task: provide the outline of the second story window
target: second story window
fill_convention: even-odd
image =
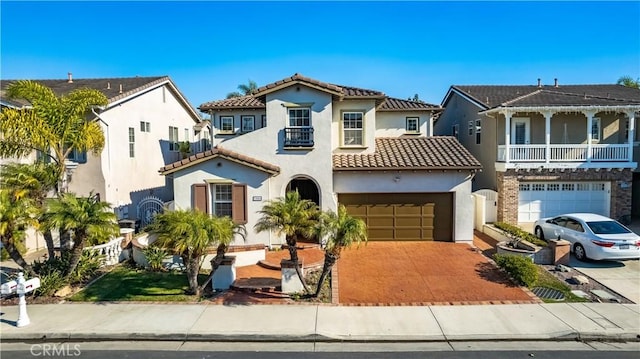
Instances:
[[[233,116],[221,116],[220,119],[220,131],[226,133],[233,133],[234,129],[234,120]]]
[[[310,116],[310,108],[289,108],[289,127],[311,127]]]
[[[172,151],[177,151],[179,150],[178,129],[177,127],[169,126],[169,150]]]
[[[267,119],[266,115],[262,115],[261,120],[261,128],[265,128],[267,124]]]
[[[411,133],[418,133],[419,131],[419,118],[417,117],[407,117],[406,120],[406,132]]]
[[[133,127],[129,127],[128,131],[129,143],[129,157],[131,158],[135,157],[135,130]]]
[[[250,132],[254,130],[255,121],[255,117],[246,115],[245,116],[241,116],[241,126],[242,124],[241,131],[244,132]]]
[[[343,128],[343,141],[345,146],[363,146],[363,112],[343,112],[343,122],[342,120]]]
[[[67,159],[69,160],[78,163],[86,163],[87,161],[87,156],[86,151],[81,151],[75,148],[68,154]]]
[[[596,117],[592,119],[592,123],[591,134],[592,140],[599,141],[600,141],[601,135],[601,119]]]
[[[150,124],[149,122],[141,121],[140,124],[140,131],[143,132],[150,132]]]
[[[482,120],[478,119],[476,120],[475,121],[476,140],[476,144],[481,144],[481,121]]]
[[[468,134],[469,136],[473,135],[474,131],[474,121],[470,120],[469,122],[468,120]]]
[[[459,139],[459,126],[460,125],[456,124],[452,126],[452,136],[456,138],[457,139]]]

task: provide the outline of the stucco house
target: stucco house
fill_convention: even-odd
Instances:
[[[484,170],[473,179],[473,190],[490,189],[497,191],[497,220],[514,224],[529,223],[541,218],[569,212],[594,212],[617,219],[631,214],[633,202],[634,213],[640,215],[640,173],[637,169],[637,163],[640,158],[638,130],[638,113],[640,109],[640,90],[619,85],[561,85],[556,79],[552,85],[543,85],[539,79],[537,85],[473,85],[452,85],[441,103],[444,109],[435,126],[435,133],[453,135],[482,163]]]
[[[173,200],[172,182],[156,172],[158,168],[180,159],[179,143],[185,141],[191,142],[191,154],[211,148],[211,135],[209,121],[203,121],[198,111],[191,105],[168,76],[86,79],[75,79],[69,73],[67,79],[45,80],[33,80],[49,87],[59,96],[80,88],[91,88],[101,91],[108,99],[108,104],[103,108],[94,108],[90,117],[101,125],[105,138],[105,146],[100,155],[95,156],[91,153],[75,152],[70,155],[71,179],[69,183],[69,191],[85,196],[92,192],[99,195],[102,200],[110,203],[120,219],[148,221],[153,208],[139,211],[140,201],[146,198],[154,198],[164,202]],[[30,105],[23,101],[6,98],[4,89],[15,80],[3,80],[1,84],[2,105],[17,108]]]
[[[441,109],[437,105],[388,97],[383,92],[331,84],[297,74],[259,88],[252,95],[203,103],[198,109],[210,115],[214,133],[214,148],[160,168],[160,172],[173,180],[175,207],[184,209],[195,208],[217,215],[229,215],[238,223],[245,224],[248,231],[247,243],[271,246],[283,243],[284,239],[272,233],[256,233],[253,229],[265,202],[282,196],[289,190],[297,190],[304,198],[312,200],[322,209],[336,210],[339,203],[344,204],[350,213],[367,221],[370,240],[416,240],[471,241],[473,236],[471,189],[471,179],[481,167],[479,162],[452,136],[432,137],[432,121]]]

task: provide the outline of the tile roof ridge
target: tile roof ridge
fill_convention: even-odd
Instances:
[[[541,93],[546,90],[538,88],[538,90],[519,96],[511,99],[500,104],[498,105],[507,105],[525,98]]]

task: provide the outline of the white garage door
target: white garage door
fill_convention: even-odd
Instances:
[[[519,199],[518,222],[532,222],[541,218],[554,216],[565,213],[580,212],[589,212],[609,216],[610,202],[610,182],[522,182],[519,186]]]

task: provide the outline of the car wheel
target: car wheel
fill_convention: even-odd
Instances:
[[[534,232],[536,236],[537,237],[542,240],[545,240],[544,234],[540,226],[536,226]]]
[[[584,261],[587,259],[586,253],[584,247],[580,244],[576,244],[574,248],[574,254],[577,260]]]

